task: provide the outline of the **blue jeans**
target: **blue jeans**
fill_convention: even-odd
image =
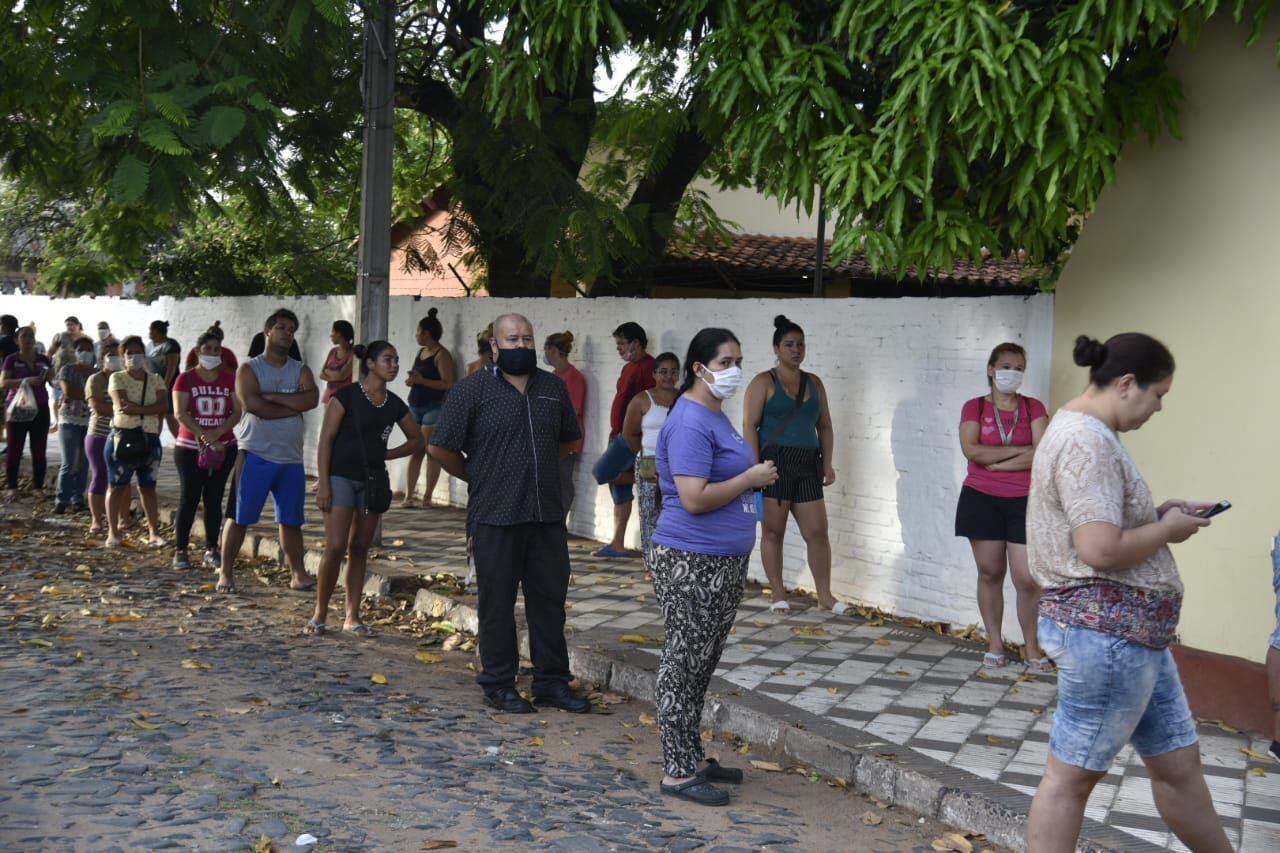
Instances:
[[[1108,771],[1123,745],[1131,742],[1141,757],[1152,757],[1197,743],[1196,729],[1171,651],[1167,648],[1158,650],[1129,641],[1118,635],[1075,626],[1065,626],[1042,616],[1038,622],[1038,637],[1043,652],[1055,661],[1059,672],[1059,695],[1050,735],[1050,750],[1060,761],[1092,771]]]
[[[87,482],[88,466],[84,448],[87,426],[62,423],[57,430],[62,460],[57,482],[57,502],[61,504],[84,504]]]
[[[613,439],[596,462],[592,470],[597,483],[603,485],[617,479],[623,473],[631,469],[634,463],[636,454],[630,448],[623,437],[619,435]],[[615,503],[624,502],[615,495]],[[626,486],[628,492],[631,486]],[[626,500],[631,500],[629,495]]]

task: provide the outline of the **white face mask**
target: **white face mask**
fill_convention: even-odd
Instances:
[[[97,333],[99,340],[104,340],[110,337],[111,333],[109,328],[100,328]]]
[[[91,351],[79,351],[76,353],[76,357],[80,365],[90,366],[94,364],[94,353]]]
[[[222,356],[200,354],[199,361],[200,366],[207,370],[212,370],[218,368],[222,363]]]
[[[720,371],[713,371],[706,368],[700,378],[707,386],[714,397],[721,400],[729,399],[735,395],[739,389],[742,381],[742,369],[736,365]],[[706,377],[708,373],[713,377],[714,383],[707,381]]]
[[[106,364],[109,371],[119,371],[122,367],[122,357],[118,356],[109,356],[106,360]]]
[[[144,369],[147,363],[145,354],[133,354],[128,356],[129,367],[131,370]]]
[[[1011,370],[996,370],[993,382],[995,389],[1003,393],[1012,393],[1017,391],[1020,387],[1022,383],[1024,374],[1023,371]]]

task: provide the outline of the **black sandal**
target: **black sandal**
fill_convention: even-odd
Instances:
[[[727,792],[708,783],[702,776],[695,776],[690,779],[675,785],[660,783],[660,789],[665,794],[685,799],[698,804],[708,806],[728,806],[730,799]]]
[[[707,758],[706,762],[707,766],[696,774],[707,781],[731,784],[741,784],[744,779],[743,770],[736,768],[728,768],[721,765],[713,758]]]

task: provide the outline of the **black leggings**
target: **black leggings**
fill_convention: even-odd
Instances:
[[[174,448],[174,456],[181,484],[180,506],[176,523],[176,547],[179,552],[188,550],[190,534],[199,504],[203,501],[206,549],[217,550],[222,522],[223,497],[227,480],[234,466],[236,455],[233,448],[228,449],[222,466],[217,471],[207,471],[197,466],[199,451],[179,446]]]
[[[20,467],[24,443],[29,443],[32,465],[33,480],[36,488],[43,488],[45,482],[47,462],[46,452],[50,423],[50,412],[47,406],[40,408],[35,419],[27,422],[15,422],[11,421],[7,423],[6,484],[9,489],[17,489]]]

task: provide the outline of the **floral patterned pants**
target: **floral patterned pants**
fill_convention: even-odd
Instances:
[[[651,547],[648,562],[654,577],[654,589],[665,620],[665,640],[656,682],[657,718],[661,737],[665,773],[674,778],[693,777],[704,755],[700,726],[706,691],[717,666],[744,591],[749,556],[717,556],[684,551],[654,543]]]

